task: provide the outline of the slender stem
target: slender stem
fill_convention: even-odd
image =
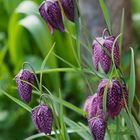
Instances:
[[[105,38],[105,33],[107,32],[109,36],[111,35],[108,29],[106,28],[105,28],[102,33],[102,36],[104,40]]]
[[[36,80],[38,87],[39,89],[40,85],[39,87],[39,81],[36,75],[36,73],[34,69],[30,63],[29,62],[25,62],[22,64],[22,68],[24,71],[25,65],[28,65],[31,69],[32,70]]]

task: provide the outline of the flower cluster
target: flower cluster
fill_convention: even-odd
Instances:
[[[121,85],[119,81],[115,79],[113,79],[110,81],[107,79],[101,80],[98,86],[97,93],[96,93],[92,96],[88,96],[85,103],[84,110],[84,111],[88,113],[88,118],[89,128],[90,128],[93,135],[96,140],[103,140],[105,134],[106,126],[107,121],[109,117],[113,118],[113,119],[117,116],[118,116],[123,106],[124,108],[125,106],[125,101],[128,102],[128,93],[126,85]],[[104,115],[103,108],[103,94],[105,90],[106,86],[108,86],[106,100],[106,112]]]
[[[53,118],[52,112],[51,110],[47,105],[43,104],[39,104],[39,105],[33,108],[32,111],[32,119],[36,127],[40,132],[44,132],[46,134],[51,134]],[[21,69],[19,73],[17,74],[15,78],[19,95],[24,102],[29,103],[31,101],[32,91],[32,87],[34,83],[35,75],[27,69]]]
[[[42,17],[46,22],[47,23],[49,28],[52,34],[54,30],[54,29],[58,29],[59,31],[64,32],[64,26],[62,18],[61,7],[62,6],[64,12],[66,16],[70,21],[74,22],[74,1],[72,0],[60,0],[60,4],[58,0],[45,0],[45,2],[44,0],[40,6],[39,11],[39,12]],[[61,6],[60,5],[61,3]]]
[[[105,135],[106,128],[108,119],[110,116],[113,120],[116,116],[118,116],[120,112],[123,107],[126,108],[126,104],[128,103],[128,93],[126,85],[124,81],[119,80],[115,78],[111,79],[105,79],[101,80],[98,86],[97,93],[91,96],[88,96],[85,103],[84,107],[84,111],[88,113],[88,116],[87,116],[89,127],[93,136],[96,140],[103,140]],[[113,44],[116,45],[114,49],[114,58],[116,67],[118,68],[120,63],[120,58],[118,44],[114,44],[115,37],[111,36],[107,37],[103,36],[103,37],[96,38],[96,39],[93,43],[93,64],[97,71],[98,69],[98,64],[100,63],[102,68],[106,74],[107,72],[108,74],[112,60],[111,58],[103,48],[104,46],[108,51],[112,56],[112,52]],[[105,90],[106,92],[106,111],[104,114],[103,109],[103,101]]]
[[[74,22],[74,1],[72,0],[59,0],[61,1],[55,0],[46,0],[44,1],[43,1],[39,8],[39,12],[42,17],[46,22],[48,25],[51,32],[52,34],[54,30],[54,29],[58,29],[59,31],[64,32],[64,26],[62,18],[61,7],[62,7],[64,12],[66,16],[70,21]],[[39,105],[32,109],[32,119],[36,127],[40,132],[44,132],[46,134],[51,134],[53,117],[52,112],[52,111],[47,105],[43,104],[39,104]],[[16,76],[15,78],[20,98],[25,102],[28,103],[31,101],[32,93],[32,88],[34,83],[35,75],[27,69],[22,69]],[[37,81],[37,76],[36,79]]]

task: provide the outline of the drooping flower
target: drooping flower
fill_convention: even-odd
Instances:
[[[74,1],[72,0],[62,0],[60,1],[63,8],[64,12],[66,16],[70,21],[74,22]]]
[[[50,30],[52,34],[54,30],[54,29],[58,29],[59,31],[64,32],[64,26],[62,18],[61,10],[60,6],[58,2],[58,0],[47,0],[43,1],[39,8],[40,15],[41,15],[44,20],[45,20],[48,25],[48,26]]]
[[[111,55],[112,57],[112,50],[115,39],[115,37],[113,36],[105,36],[101,37],[97,37],[93,42],[92,47],[92,56],[93,64],[97,71],[98,69],[99,63],[106,74],[109,70],[112,62]],[[116,41],[114,48],[114,59],[116,67],[119,67],[120,63],[120,59],[119,48],[118,44]],[[104,46],[104,50],[103,48]],[[110,57],[109,55],[110,53]]]
[[[97,93],[93,94],[95,95],[89,96],[87,97],[84,107],[84,111],[88,113],[88,118],[91,118],[96,116],[98,105],[97,97]]]
[[[30,72],[30,71],[26,69],[22,69],[16,76],[15,78],[17,86],[18,91],[20,96],[23,101],[27,102],[27,103],[31,101],[32,89],[32,85],[30,85],[34,83],[34,74]]]
[[[52,125],[53,117],[51,109],[46,105],[45,104],[41,104],[32,109],[32,119],[36,127],[39,131],[40,132],[44,132],[46,134],[51,134],[52,129]]]
[[[90,129],[93,136],[95,140],[103,140],[105,135],[106,127],[106,121],[104,119],[97,116],[98,117],[94,117],[88,120],[89,126]]]
[[[113,118],[119,114],[121,109],[121,105],[122,91],[121,86],[118,80],[111,80],[108,85],[107,93],[107,97],[106,102],[107,113]],[[103,108],[103,94],[107,85],[108,81],[108,79],[106,79],[102,80],[99,84],[97,93],[98,95],[98,97],[99,106],[102,110]]]

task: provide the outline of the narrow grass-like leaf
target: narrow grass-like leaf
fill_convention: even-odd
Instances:
[[[112,34],[112,30],[111,19],[110,18],[108,9],[104,1],[105,0],[99,0],[100,6],[102,10],[104,17],[105,20],[110,33],[111,34]]]
[[[85,115],[87,113],[85,112],[81,109],[66,101],[61,99],[61,100],[54,96],[53,95],[54,100],[58,102],[58,103],[62,102],[63,105],[68,108],[82,115]]]
[[[54,102],[58,102],[59,104],[62,103],[63,105],[64,106],[76,112],[81,115],[85,116],[86,114],[87,113],[82,110],[84,109],[81,109],[74,105],[62,99],[60,99],[52,94],[50,94],[50,92],[44,85],[43,87],[50,95],[48,96],[52,96],[51,97]],[[32,92],[38,95],[41,95],[36,91],[34,91]]]
[[[30,107],[26,104],[19,100],[14,97],[13,97],[1,89],[0,88],[0,92],[1,92],[5,95],[16,103],[23,108],[30,112],[31,112],[32,108]]]
[[[2,62],[6,55],[8,50],[8,46],[6,46],[0,50],[0,62]]]
[[[122,13],[121,22],[120,29],[120,33],[123,34],[124,26],[124,22],[125,12],[123,7]],[[119,41],[119,48],[120,56],[121,58],[122,50],[122,46],[123,40],[123,36],[120,36]]]
[[[37,71],[36,70],[36,74],[45,73],[43,74],[48,73],[62,72],[78,72],[73,68],[55,68],[51,69],[45,69]],[[77,69],[78,69],[78,68],[77,67]]]
[[[62,100],[60,103],[59,119],[60,119],[59,122],[60,120],[61,131],[62,139],[66,140],[65,139],[65,131],[64,133],[65,129],[64,131],[63,118],[63,109]],[[59,88],[59,99],[61,100],[62,98],[61,92]]]
[[[40,74],[41,72],[44,73],[50,73],[63,72],[81,72],[82,74],[82,72],[93,75],[97,75],[101,78],[104,78],[104,76],[100,75],[101,74],[97,72],[96,74],[96,72],[94,73],[93,71],[86,69],[82,69],[81,71],[81,68],[55,68],[53,69],[45,69],[37,71],[36,70],[36,74]]]
[[[80,131],[77,131],[77,134],[82,138],[85,140],[93,140],[93,138],[87,129],[88,128],[86,128],[82,126],[77,123],[76,123],[68,118],[66,116],[64,119],[66,124],[71,128],[76,128]]]
[[[114,49],[115,49],[118,38],[122,36],[121,32],[115,39],[113,43],[112,50],[112,55],[111,56],[112,60],[115,70],[117,76],[120,77],[119,73],[118,72],[116,66],[114,54]]]
[[[79,15],[78,2],[77,0],[74,0],[74,19],[75,23],[76,33],[77,41],[76,39],[77,43],[78,55],[79,60],[81,60],[80,57],[80,20]]]
[[[135,65],[134,56],[134,52],[132,48],[130,48],[131,50],[131,66],[130,73],[129,88],[128,103],[129,110],[131,113],[131,109],[133,102],[135,94]]]
[[[43,70],[48,59],[51,53],[52,52],[55,45],[55,42],[52,47],[50,49],[43,61],[41,67],[40,80],[40,91],[42,94],[42,78],[43,74],[42,70]]]
[[[43,137],[47,137],[51,139],[52,140],[59,140],[51,136],[55,135],[55,132],[53,131],[52,130],[51,135],[47,135],[44,133],[35,134],[31,136],[24,139],[25,140],[31,140]],[[76,133],[78,131],[82,131],[77,129],[78,128],[74,128],[72,129],[68,129],[67,133]],[[56,130],[56,133],[59,134],[60,134],[59,130]]]
[[[140,129],[136,121],[126,106],[128,112],[126,112],[128,113],[124,112],[124,109],[121,113],[124,117],[127,124],[128,128],[130,128],[134,137],[137,139],[139,139],[140,137],[140,135],[138,131],[136,131]]]
[[[63,116],[64,112],[63,113],[63,108],[62,95],[60,89],[59,91],[59,98],[61,102],[60,103],[60,111],[59,116],[60,120],[61,132],[61,133],[63,140],[70,140],[69,136],[68,135],[64,121],[63,117],[64,118]]]
[[[107,104],[106,100],[107,102],[107,97],[108,87],[112,78],[114,69],[114,67],[113,67],[110,75],[104,90],[103,97],[103,110],[106,117],[106,102]]]
[[[74,35],[70,35],[72,34],[67,30],[65,31],[68,33],[70,40],[71,47],[73,52],[74,57],[78,65],[80,66],[79,58],[78,57],[77,52],[75,47],[74,49],[75,45],[74,47],[75,43],[74,45],[73,40],[77,41],[71,37]]]
[[[23,140],[31,140],[43,137],[46,137],[52,140],[57,140],[57,139],[52,137],[52,136],[47,135],[44,133],[38,133],[40,134],[36,134],[26,138]],[[54,131],[53,131],[51,135],[55,134],[54,133]]]

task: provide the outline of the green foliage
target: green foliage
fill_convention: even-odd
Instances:
[[[135,67],[134,56],[134,52],[132,48],[131,49],[131,65],[130,76],[129,89],[129,101],[128,99],[129,103],[129,109],[130,111],[133,103],[133,102],[135,94]]]
[[[22,139],[29,140],[36,139],[67,140],[74,139],[93,140],[92,136],[85,120],[83,116],[87,115],[82,108],[87,95],[96,93],[97,84],[101,78],[109,78],[110,81],[115,76],[119,77],[120,73],[115,67],[115,62],[113,61],[112,71],[107,75],[100,69],[98,73],[93,67],[92,64],[90,40],[91,36],[85,31],[89,44],[85,44],[85,42],[81,40],[81,36],[80,27],[82,23],[80,18],[78,18],[79,11],[78,10],[77,0],[74,0],[75,14],[75,24],[68,21],[64,18],[65,29],[66,33],[61,33],[56,30],[52,36],[46,24],[39,14],[38,9],[39,4],[43,1],[39,0],[12,0],[0,0],[0,69],[0,140],[15,140]],[[114,139],[129,140],[133,137],[135,139],[140,139],[140,135],[139,133],[140,127],[139,123],[140,115],[138,115],[133,104],[136,90],[135,89],[136,81],[135,73],[134,52],[136,51],[131,48],[131,54],[126,52],[122,58],[122,70],[126,70],[129,64],[131,64],[130,71],[130,76],[126,75],[125,79],[129,88],[129,105],[126,110],[122,110],[120,115],[114,120],[109,120],[105,139],[114,140]],[[15,82],[13,79],[16,74],[20,69],[23,62],[25,61],[30,63],[34,68],[40,83],[36,85],[33,91],[33,97],[32,102],[28,105],[24,103],[20,100],[15,86]],[[53,111],[54,115],[54,122],[52,135],[48,136],[43,133],[38,133],[33,124],[30,117],[32,108],[38,104],[40,96],[43,90],[44,95],[42,100],[46,103],[49,104]],[[111,22],[108,10],[104,0],[99,0],[100,5],[109,31],[112,32]],[[124,24],[124,10],[122,10],[122,16],[120,24],[120,34],[117,38],[119,38],[119,45],[122,46],[123,37],[119,36],[123,34]],[[133,15],[134,24],[137,29],[139,26],[139,12],[138,15]],[[106,112],[106,95],[108,86],[107,84],[104,94],[103,103],[104,112]],[[133,4],[133,11],[138,12],[136,1]],[[83,49],[86,53],[86,56],[83,55]],[[138,97],[136,102],[140,103]],[[120,47],[120,52],[122,52],[122,47]],[[139,33],[137,33],[138,37],[139,39]],[[113,54],[111,57],[114,58]],[[84,67],[83,64],[83,59],[84,61]]]

